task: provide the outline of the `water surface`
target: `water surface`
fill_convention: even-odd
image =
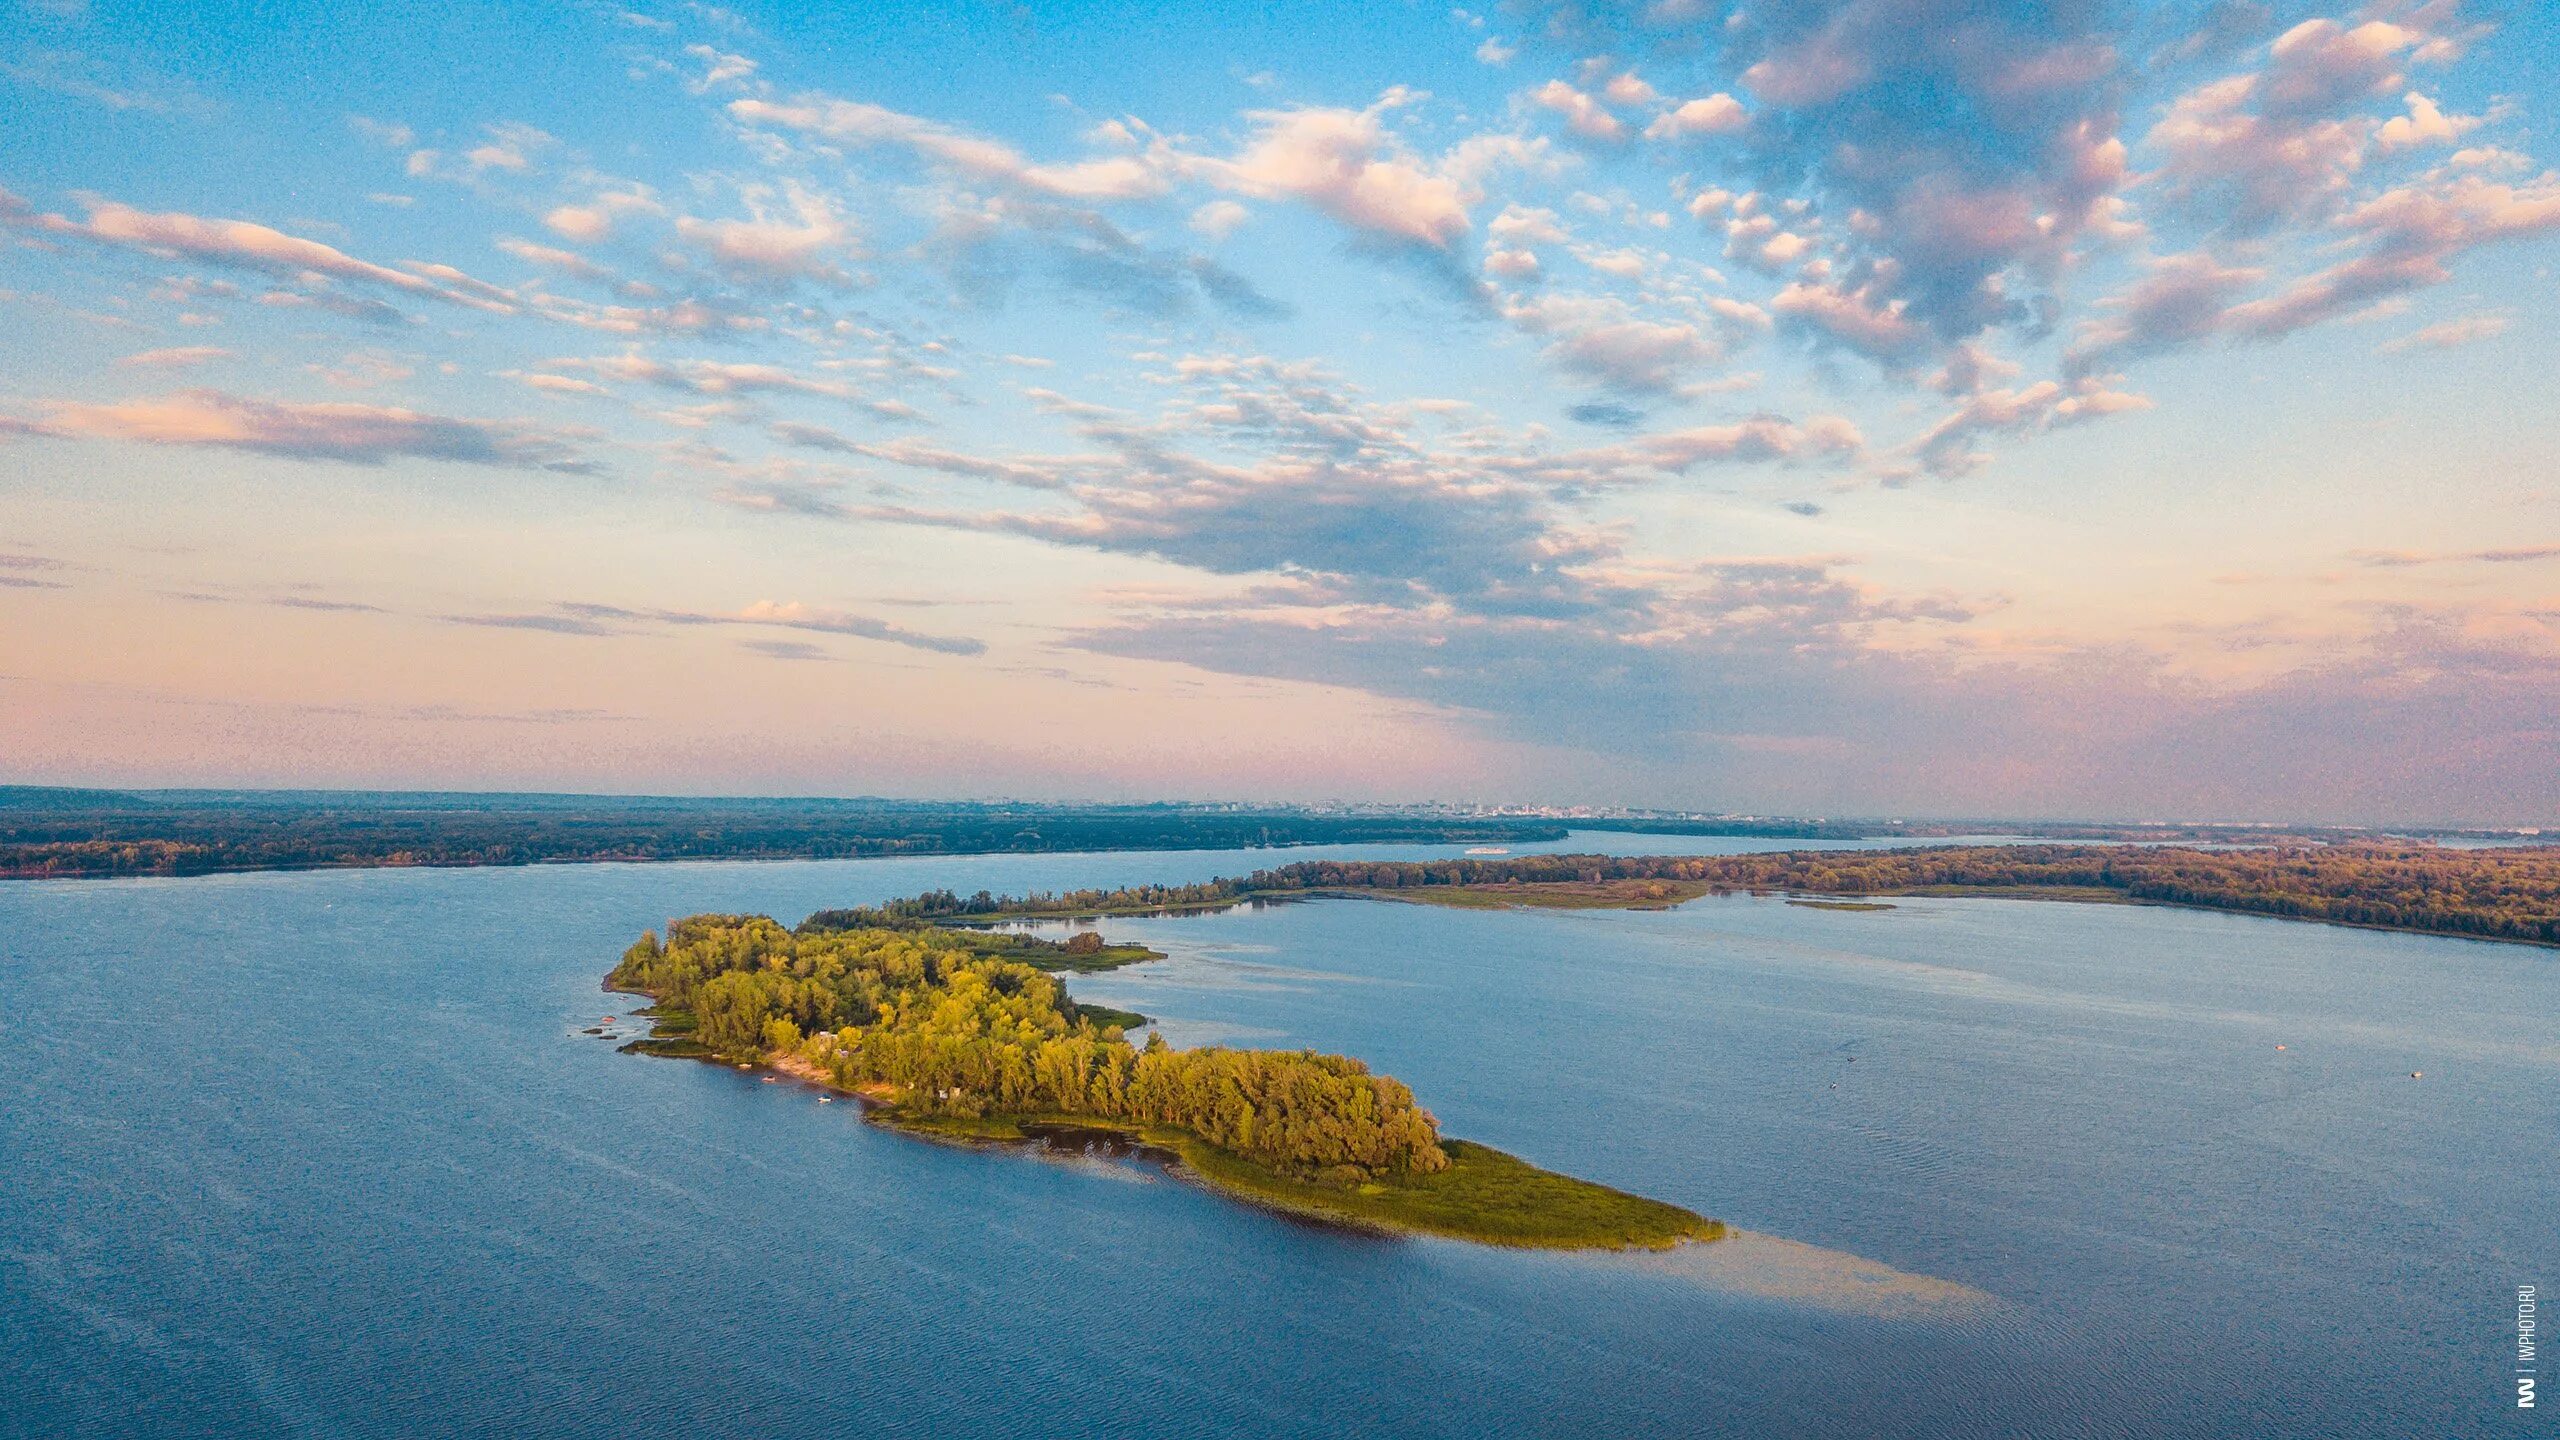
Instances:
[[[627,1003],[596,980],[640,928],[705,908],[799,914],[947,884],[960,891],[1191,879],[1316,855],[1415,857],[1445,848],[308,873],[0,886],[0,1435],[606,1435],[689,1429],[720,1435],[2339,1436],[2535,1434],[2509,1406],[2513,1285],[2560,1280],[2552,1217],[2560,953],[2165,909],[1936,899],[1847,914],[1740,897],[1658,912],[1467,912],[1349,899],[1111,925],[1174,953],[1168,962],[1071,981],[1075,993],[1158,1016],[1171,1039],[1341,1049],[1409,1080],[1451,1132],[1704,1211],[1756,1233],[1723,1253],[1603,1260],[1349,1235],[1244,1209],[1134,1163],[993,1157],[889,1135],[804,1090],[713,1067],[624,1056],[579,1031]],[[1585,836],[1555,848],[1722,851],[1772,842]]]

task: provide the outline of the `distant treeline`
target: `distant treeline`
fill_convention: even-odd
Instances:
[[[1095,805],[811,798],[708,798],[372,791],[124,791],[0,785],[0,879],[183,875],[277,869],[509,865],[602,861],[816,859],[1021,852],[1251,848],[1338,844],[1518,844],[1562,840],[1573,826],[1639,833],[1786,839],[1944,838],[1947,823],[1696,817],[1470,817],[1435,812],[1319,813],[1278,805],[1248,808],[1208,804]],[[1977,823],[1968,830],[2021,830],[2057,840],[2126,839],[2206,842],[2349,839],[2348,831],[2281,837],[2243,828]]]
[[[1784,852],[1712,857],[1563,855],[1400,862],[1311,861],[1191,884],[1043,893],[1012,897],[939,891],[877,907],[819,912],[803,923],[809,933],[866,925],[969,924],[1016,917],[1191,909],[1318,891],[1591,883],[1632,879],[1683,882],[1713,891],[1872,895],[1921,891],[2104,890],[2130,899],[2425,932],[2560,944],[2560,847],[2475,849],[2355,844],[2224,850],[2136,846],[2000,846]]]
[[[562,862],[814,858],[1096,850],[1218,849],[1353,843],[1472,844],[1554,840],[1568,832],[1557,822],[1320,815],[1279,810],[1243,812],[1204,806],[1049,807],[814,800],[662,800],[561,796],[116,794],[0,787],[0,879],[203,874],[251,870],[407,866],[488,866]]]
[[[1025,965],[975,955],[934,931],[796,934],[763,917],[704,915],[673,922],[663,943],[653,932],[631,948],[607,980],[613,988],[655,996],[661,1010],[690,1016],[693,1038],[718,1056],[758,1060],[777,1058],[817,1067],[841,1086],[897,1086],[900,1107],[928,1115],[1072,1116],[1171,1127],[1289,1175],[1347,1184],[1447,1169],[1435,1120],[1400,1082],[1370,1073],[1358,1060],[1306,1051],[1174,1050],[1154,1034],[1142,1050],[1070,1002],[1056,978]]]

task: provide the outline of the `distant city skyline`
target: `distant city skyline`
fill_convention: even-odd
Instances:
[[[1786,814],[2161,818],[2511,826],[2560,820],[2560,323],[2554,312],[2560,19],[2534,5],[1968,4],[1949,0],[1449,6],[457,6],[294,17],[169,4],[0,3],[0,783],[1449,802]]]

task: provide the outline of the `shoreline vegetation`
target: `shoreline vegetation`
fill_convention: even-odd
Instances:
[[[1194,883],[1004,896],[937,891],[873,907],[820,911],[804,923],[811,930],[926,924],[954,927],[1201,911],[1320,896],[1357,896],[1467,908],[1660,909],[1710,894],[1765,893],[1826,910],[1888,910],[1890,896],[2003,898],[2173,905],[2390,930],[2551,946],[2560,945],[2560,846],[2455,849],[2430,845],[2366,843],[2223,849],[2157,846],[2019,845],[1766,852],[1721,856],[1548,855],[1397,862],[1311,861]]]
[[[1339,808],[1166,803],[1109,805],[834,798],[732,798],[363,791],[110,790],[0,784],[0,880],[207,875],[272,870],[511,866],[566,863],[863,858],[885,856],[1196,849],[1227,850],[1334,844],[1509,845],[1561,841],[1576,827],[1648,834],[1810,840],[1954,841],[1965,836],[2026,834],[2055,843],[2098,841],[2206,844],[2342,844],[2373,837],[2357,830],[2276,830],[2251,825],[1865,820],[1639,812],[1608,814],[1479,813],[1427,806]],[[2443,831],[2436,835],[2512,841],[2515,832]]]
[[[1338,844],[1512,844],[1556,841],[1570,833],[1566,821],[1533,815],[1479,815],[1433,810],[1313,810],[1293,807],[1174,803],[1110,805],[836,799],[642,797],[422,792],[234,791],[115,791],[0,785],[0,880],[204,875],[272,870],[511,866],[564,863],[867,858],[889,856],[1195,849],[1226,850]],[[1609,824],[1674,833],[1817,839],[1859,837],[1873,827],[1825,821],[1631,817]]]
[[[697,915],[644,936],[605,979],[608,989],[650,996],[651,1036],[622,1047],[638,1053],[764,1067],[864,1099],[872,1119],[929,1138],[960,1143],[1083,1147],[1095,1141],[1157,1156],[1182,1176],[1242,1201],[1331,1224],[1530,1248],[1652,1250],[1724,1237],[1726,1226],[1679,1207],[1545,1170],[1493,1148],[1444,1136],[1407,1087],[1351,1058],[1308,1051],[1171,1048],[1158,1033],[1133,1046],[1123,1032],[1144,1017],[1072,1001],[1052,971],[1155,957],[1142,946],[1110,946],[1089,930],[1062,942],[914,924],[785,928],[765,916]]]

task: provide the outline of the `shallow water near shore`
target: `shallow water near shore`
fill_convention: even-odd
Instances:
[[[1341,899],[1109,924],[1171,959],[1067,982],[1074,995],[1155,1015],[1174,1042],[1309,1046],[1357,1055],[1411,1083],[1450,1133],[1727,1220],[1746,1234],[1657,1256],[1533,1254],[1303,1225],[1172,1180],[1141,1156],[996,1154],[922,1142],[864,1122],[857,1106],[725,1068],[627,1055],[589,1030],[634,1002],[597,984],[638,930],[699,909],[801,914],[947,884],[961,891],[1194,879],[1313,856],[1453,853],[1414,846],[1322,850],[334,873],[0,886],[0,1392],[0,1435],[826,1434],[903,1435],[2485,1436],[2539,1434],[2510,1406],[2514,1286],[2560,1281],[2549,1199],[2560,1176],[2560,957],[2548,951],[2159,908],[1923,898],[1853,913],[1732,897],[1660,912],[1481,912]],[[1799,844],[1586,835],[1565,848],[1725,851]]]

